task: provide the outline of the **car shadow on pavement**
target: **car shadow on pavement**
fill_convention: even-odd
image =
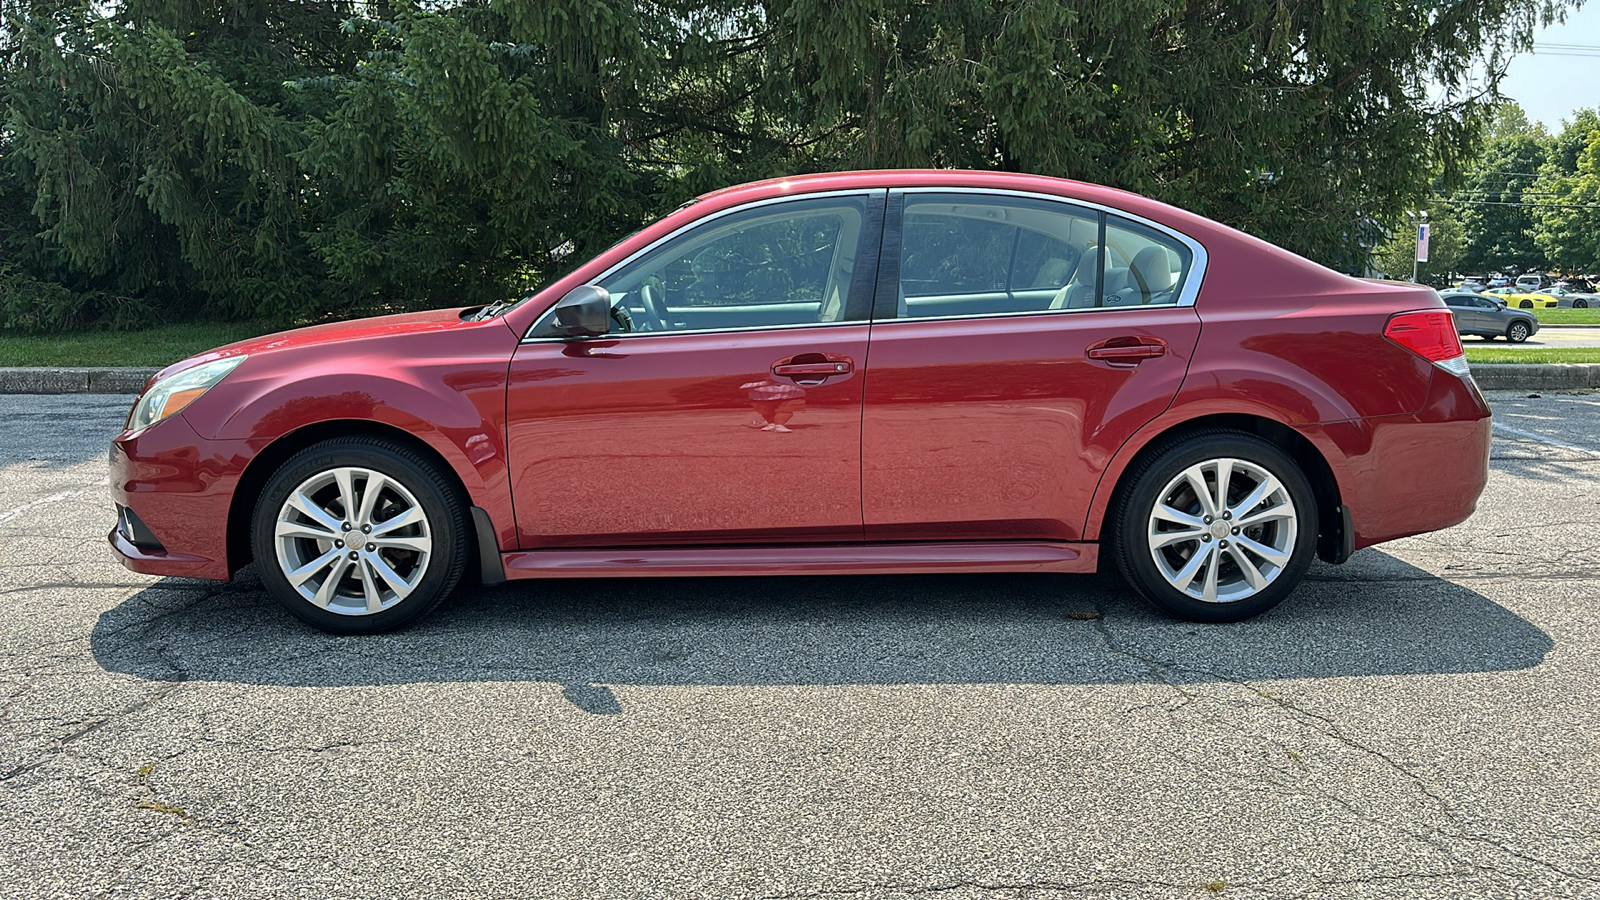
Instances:
[[[1554,644],[1542,630],[1480,594],[1371,549],[1339,568],[1316,563],[1307,580],[1283,606],[1253,621],[1228,625],[1200,625],[1166,619],[1109,576],[983,575],[559,580],[468,590],[422,622],[397,634],[338,638],[311,630],[276,607],[249,569],[232,585],[166,578],[101,615],[92,635],[93,654],[105,670],[161,681],[199,680],[310,687],[489,681],[544,681],[561,685],[568,700],[591,713],[616,715],[622,707],[607,685],[1085,684],[1234,681],[1503,671],[1537,666]]]

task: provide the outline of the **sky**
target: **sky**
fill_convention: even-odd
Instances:
[[[1558,55],[1538,50],[1539,45],[1554,44],[1600,47],[1600,0],[1590,0],[1581,10],[1569,14],[1565,23],[1543,29],[1535,34],[1535,51],[1517,56],[1510,64],[1507,75],[1500,85],[1501,93],[1519,103],[1530,119],[1541,121],[1552,132],[1560,132],[1562,119],[1570,119],[1575,110],[1585,107],[1600,107],[1600,48],[1581,55]]]

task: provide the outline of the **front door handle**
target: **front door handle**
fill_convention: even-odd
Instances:
[[[853,370],[849,362],[828,362],[826,363],[790,363],[774,365],[772,369],[773,373],[786,376],[803,375],[823,375],[846,374]]]
[[[853,361],[845,357],[840,357],[819,353],[803,353],[774,363],[770,368],[773,375],[792,379],[797,383],[805,385],[815,385],[823,383],[829,377],[850,374],[853,370]]]
[[[1150,338],[1118,337],[1103,341],[1087,349],[1086,355],[1089,359],[1101,361],[1117,366],[1137,366],[1142,360],[1164,356],[1167,351],[1166,344],[1158,339]]]

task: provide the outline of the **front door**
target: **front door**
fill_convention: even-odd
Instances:
[[[902,248],[885,247],[866,389],[863,432],[863,498],[865,533],[869,542],[961,539],[1081,541],[1089,504],[1108,461],[1128,438],[1170,404],[1183,379],[1201,327],[1192,305],[1199,247],[1137,222],[1061,202],[1001,195],[909,191],[890,200],[890,235],[901,222]]]
[[[615,333],[591,339],[546,339],[537,323],[512,360],[508,393],[508,439],[521,548],[861,540],[860,466],[862,389],[867,354],[868,318],[882,215],[883,191],[861,191],[754,205],[703,219],[597,280],[616,301]]]

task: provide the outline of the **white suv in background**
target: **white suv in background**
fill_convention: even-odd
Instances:
[[[1534,273],[1527,273],[1519,276],[1516,280],[1515,285],[1518,289],[1528,292],[1538,291],[1543,285],[1542,276]]]

